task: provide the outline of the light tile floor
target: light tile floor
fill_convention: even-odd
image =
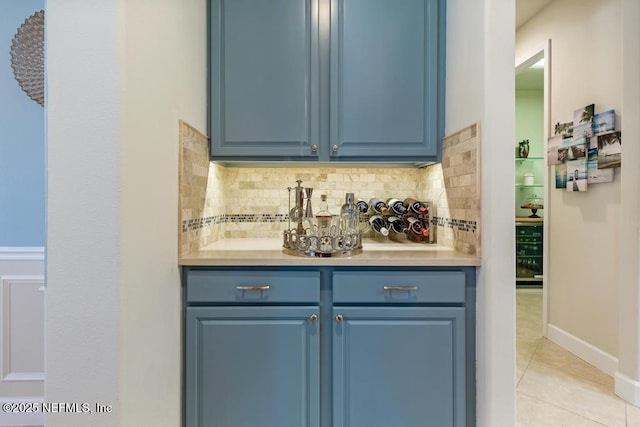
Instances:
[[[628,404],[614,394],[614,382],[612,377],[606,374],[552,342],[541,336],[542,324],[542,289],[522,289],[516,290],[516,336],[517,369],[516,382],[517,427],[596,427],[600,426],[617,427],[640,427],[640,408]]]

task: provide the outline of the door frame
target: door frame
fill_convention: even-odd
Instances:
[[[516,75],[528,68],[540,60],[544,59],[544,66],[543,77],[544,81],[543,94],[543,154],[545,165],[547,161],[547,140],[552,135],[551,130],[551,120],[550,116],[551,108],[551,98],[550,94],[551,90],[551,39],[547,39],[531,52],[520,59],[516,59],[515,73]],[[549,322],[548,315],[548,310],[550,294],[551,282],[549,274],[549,265],[550,261],[549,252],[549,247],[550,225],[548,220],[550,217],[552,206],[550,206],[550,170],[548,167],[543,175],[544,188],[543,190],[545,217],[543,229],[543,260],[542,315],[542,336],[547,337],[547,326]]]

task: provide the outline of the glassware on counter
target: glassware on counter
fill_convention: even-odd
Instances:
[[[321,200],[319,204],[319,210],[315,215],[317,223],[317,228],[325,228],[330,227],[333,216],[328,209],[327,194],[321,194]]]
[[[359,211],[357,207],[354,203],[354,193],[346,193],[345,198],[345,204],[343,204],[341,208],[340,221],[340,225],[342,229],[348,232],[357,232],[358,228],[359,216]]]

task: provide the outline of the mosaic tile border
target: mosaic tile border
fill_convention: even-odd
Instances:
[[[185,220],[182,223],[182,232],[195,231],[212,225],[230,223],[283,223],[289,220],[288,214],[268,214],[227,214],[195,219]],[[431,221],[438,226],[465,232],[475,233],[477,229],[477,221],[464,220],[452,218],[439,217],[437,216]],[[366,221],[371,215],[365,215],[360,218]]]
[[[223,216],[211,216],[211,217],[192,219],[182,221],[182,232],[195,231],[206,227],[212,225],[224,223],[225,221]]]
[[[280,223],[288,221],[288,215],[284,214],[225,214],[202,218],[186,220],[182,221],[182,232],[193,231],[201,229],[211,225],[230,223]]]
[[[466,232],[475,233],[478,228],[477,221],[463,220],[451,218],[435,217],[435,223],[439,226]]]

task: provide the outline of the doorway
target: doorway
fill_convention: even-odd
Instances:
[[[549,180],[546,162],[546,142],[550,134],[550,58],[551,40],[546,40],[541,46],[516,64],[516,145],[514,154],[516,175],[515,189],[516,235],[516,287],[520,289],[538,289],[532,294],[538,293],[541,307],[541,334],[546,337],[548,298],[550,284],[548,278],[549,226],[543,221],[550,208],[545,202],[549,197]]]

